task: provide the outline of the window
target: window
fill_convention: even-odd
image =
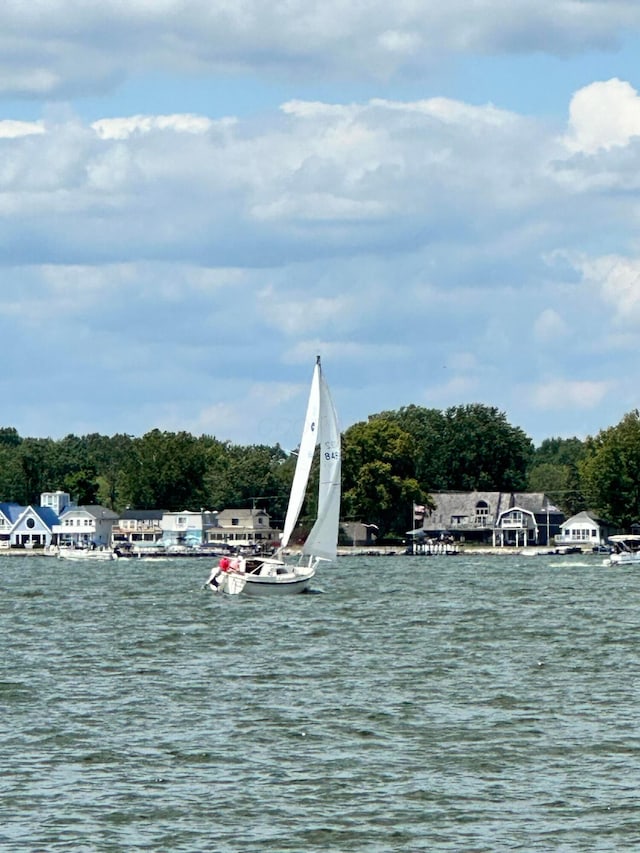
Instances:
[[[26,520],[26,524],[27,528],[32,529],[35,527],[35,522],[33,518],[29,518]]]
[[[475,524],[485,526],[488,524],[489,518],[489,507],[486,501],[481,500],[476,504],[475,511]]]

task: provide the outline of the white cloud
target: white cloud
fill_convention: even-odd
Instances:
[[[573,0],[520,0],[515,8],[513,0],[486,0],[482,3],[454,0],[442,5],[426,0],[370,0],[364,4],[347,0],[296,0],[275,4],[269,0],[192,0],[188,4],[181,0],[104,0],[100,4],[72,3],[67,0],[6,0],[0,8],[0,56],[8,57],[0,71],[0,92],[60,99],[76,93],[100,94],[116,88],[128,76],[154,72],[157,68],[184,74],[248,71],[264,75],[339,76],[387,79],[401,74],[412,79],[437,72],[443,59],[451,55],[540,52],[562,57],[595,49],[610,49],[623,37],[640,28],[640,10],[635,0],[619,0],[613,5],[603,0],[577,3]]]
[[[0,120],[0,268],[7,293],[0,305],[0,333],[8,360],[0,380],[5,422],[37,435],[46,409],[48,430],[140,433],[154,427],[204,431],[239,441],[297,442],[307,382],[316,353],[322,354],[344,427],[377,411],[414,403],[441,407],[480,400],[523,415],[522,427],[553,435],[559,414],[587,429],[612,422],[612,402],[635,404],[633,387],[621,388],[617,376],[634,374],[640,313],[637,191],[640,184],[637,93],[618,78],[576,91],[564,131],[529,107],[528,95],[548,84],[519,77],[527,62],[510,65],[506,56],[544,50],[565,58],[570,70],[553,91],[570,93],[574,79],[596,79],[570,61],[571,53],[612,47],[622,26],[627,37],[640,25],[638,4],[539,0],[433,3],[420,0],[302,2],[172,0],[87,3],[40,0],[30,4],[10,0],[0,8],[0,56],[11,57],[0,91],[33,96],[20,115],[33,115],[39,98],[70,98],[71,105],[44,105],[41,120]],[[481,81],[464,95],[451,58],[471,59]],[[505,108],[482,102],[498,67]],[[237,118],[218,119],[233,98],[256,88]],[[47,397],[46,386],[64,390],[64,407]],[[457,97],[442,97],[438,87],[444,78]],[[224,101],[225,84],[238,72],[232,96]],[[47,373],[33,366],[52,353]],[[167,104],[162,99],[164,85],[175,88]],[[281,109],[270,106],[283,89]],[[176,113],[176,88],[185,99]],[[608,63],[599,53],[598,72]]]
[[[92,126],[101,139],[125,139],[137,133],[148,133],[155,130],[167,130],[179,133],[204,133],[210,130],[214,123],[206,117],[188,114],[181,114],[177,115],[158,116],[148,115],[137,115],[124,118],[104,119],[94,122]],[[233,123],[229,120],[226,124]]]
[[[0,120],[0,138],[13,138],[45,133],[43,122],[30,122],[10,120]]]
[[[569,132],[565,141],[571,151],[592,154],[601,149],[607,150],[615,147],[627,145],[634,137],[640,136],[640,99],[636,90],[627,82],[615,78],[604,82],[596,82],[582,88],[573,96],[570,107]]]
[[[607,310],[607,316],[618,326],[636,330],[640,321],[640,257],[626,257],[614,255],[607,255],[599,257],[580,256],[573,258],[573,262],[593,291],[598,294]]]
[[[375,102],[347,107],[289,104],[281,123],[269,121],[263,127],[235,122],[213,123],[204,116],[137,116],[99,121],[87,128],[75,119],[48,125],[46,134],[8,139],[0,171],[5,211],[25,238],[39,220],[52,216],[51,226],[60,230],[54,251],[71,253],[106,247],[112,261],[124,260],[130,253],[181,254],[197,245],[224,264],[246,261],[245,246],[250,244],[257,261],[284,240],[331,254],[349,244],[377,251],[379,246],[406,241],[407,233],[427,234],[473,216],[475,229],[484,217],[530,204],[537,170],[544,170],[544,150],[529,123],[491,107],[467,109],[462,104],[440,100],[436,103]],[[531,176],[521,182],[523,148],[529,148]],[[154,230],[144,227],[144,217],[153,215]],[[491,192],[492,208],[485,206]]]
[[[541,342],[555,341],[560,338],[566,335],[568,328],[566,323],[555,309],[546,308],[539,314],[534,323],[533,329],[535,338]]]
[[[534,406],[543,410],[576,408],[580,410],[585,409],[593,409],[603,401],[610,389],[611,383],[603,381],[577,380],[566,380],[559,378],[553,378],[533,385],[531,389],[532,401]]]

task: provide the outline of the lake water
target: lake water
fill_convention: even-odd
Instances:
[[[390,851],[628,851],[640,845],[640,577],[637,570],[602,568],[602,557],[346,557],[318,572],[312,594],[276,600],[218,597],[202,588],[210,563],[201,559],[81,564],[46,558],[0,558],[2,665],[0,684],[0,850],[5,851]]]

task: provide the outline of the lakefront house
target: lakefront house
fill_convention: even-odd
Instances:
[[[608,537],[621,531],[588,511],[582,511],[572,516],[561,524],[560,532],[556,537],[556,545],[599,547],[606,544]]]
[[[565,514],[543,493],[484,491],[444,491],[431,493],[436,507],[431,510],[424,506],[414,505],[414,525],[409,534],[434,539],[449,538],[459,542],[522,547],[551,544],[561,529]]]

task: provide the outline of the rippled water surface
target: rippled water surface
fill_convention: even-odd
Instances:
[[[503,851],[627,851],[640,845],[640,657],[640,578],[637,570],[603,569],[600,557],[412,557],[345,558],[318,573],[314,593],[280,600],[218,597],[201,588],[210,567],[203,560],[123,561],[112,564],[74,564],[42,557],[0,558],[2,669],[0,680],[0,848],[4,851]]]

